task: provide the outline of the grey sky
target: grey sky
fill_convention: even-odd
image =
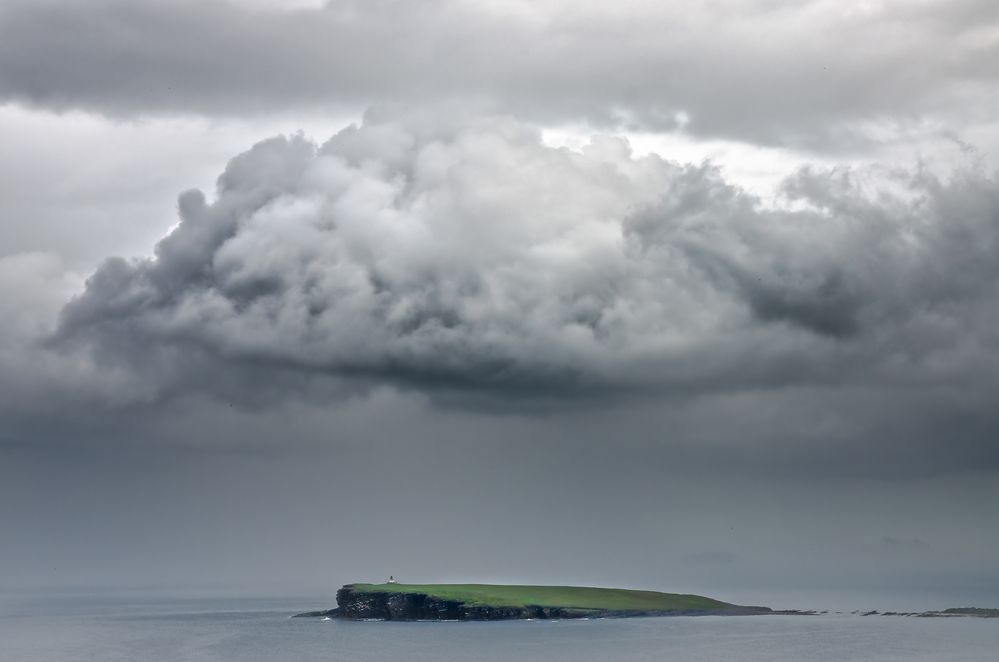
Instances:
[[[671,130],[681,123],[697,135],[840,149],[855,147],[856,140],[879,140],[993,122],[997,108],[990,92],[999,76],[994,3],[983,0],[940,2],[725,1],[710,3],[567,3],[553,0],[534,3],[466,2],[451,0],[411,3],[392,0],[330,2],[324,7],[280,11],[234,2],[16,0],[5,4],[0,25],[0,98],[55,109],[83,108],[116,115],[198,113],[241,115],[295,107],[356,108],[382,102],[464,99],[546,123],[582,118],[608,124]]]
[[[271,591],[335,588],[336,582],[400,574],[416,579],[565,581],[746,595],[794,588],[871,587],[999,595],[995,501],[999,494],[999,193],[996,110],[999,12],[987,2],[786,2],[648,3],[339,2],[297,3],[6,1],[0,11],[0,139],[0,277],[0,528],[0,587],[149,585]],[[746,186],[753,168],[771,172],[766,186]]]

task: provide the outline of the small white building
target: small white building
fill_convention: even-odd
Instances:
[[[394,578],[391,574],[387,582],[389,584],[395,584],[397,583],[395,579]]]

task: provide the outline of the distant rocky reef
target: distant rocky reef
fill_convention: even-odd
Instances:
[[[876,615],[887,616],[905,616],[929,618],[957,618],[962,617],[985,618],[999,618],[999,609],[968,607],[952,608],[936,611],[910,612],[902,612],[888,611],[884,612],[874,611],[864,612],[860,615],[867,616],[872,616]]]

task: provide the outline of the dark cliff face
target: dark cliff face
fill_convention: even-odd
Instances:
[[[424,594],[412,593],[368,592],[357,591],[350,584],[337,591],[337,608],[334,615],[340,618],[359,620],[364,619],[393,620],[502,620],[536,618],[540,619],[561,618],[577,618],[591,615],[589,611],[534,606],[522,607],[496,607],[469,605],[456,601],[438,599]]]

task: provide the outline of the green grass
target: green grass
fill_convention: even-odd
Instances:
[[[420,593],[441,599],[458,601],[469,605],[503,607],[521,607],[530,605],[582,609],[621,610],[704,611],[720,609],[731,606],[727,603],[697,595],[663,593],[654,591],[564,586],[503,585],[477,584],[353,584],[355,591],[367,592]]]

